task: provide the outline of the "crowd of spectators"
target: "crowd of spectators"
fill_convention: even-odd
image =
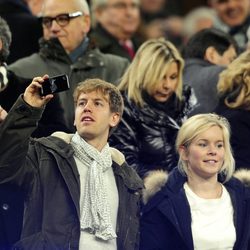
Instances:
[[[191,205],[190,215],[194,216],[192,204],[193,190],[196,195],[197,181],[192,187],[194,165],[190,164],[191,173],[183,167],[184,159],[192,160],[194,152],[187,154],[196,138],[189,138],[188,144],[175,145],[179,130],[184,135],[182,128],[187,120],[196,121],[201,114],[203,121],[211,122],[211,126],[197,134],[198,138],[218,127],[222,130],[215,133],[218,138],[223,137],[223,143],[231,143],[232,151],[227,151],[225,157],[234,157],[236,170],[250,169],[250,161],[248,157],[250,134],[249,103],[250,85],[250,0],[208,0],[184,13],[182,1],[166,0],[71,0],[0,0],[0,138],[6,139],[6,130],[13,139],[19,133],[11,132],[11,125],[14,129],[24,129],[23,142],[30,136],[32,142],[42,140],[41,144],[49,148],[51,144],[43,138],[54,138],[53,133],[59,131],[76,135],[81,131],[81,125],[97,119],[89,108],[83,108],[89,115],[78,120],[77,108],[80,101],[73,95],[79,84],[88,79],[95,79],[93,86],[101,79],[103,85],[111,83],[120,91],[123,102],[118,113],[113,110],[109,99],[115,98],[103,87],[101,98],[98,94],[101,88],[83,90],[83,94],[95,93],[95,107],[104,106],[102,98],[110,105],[110,112],[115,115],[108,118],[102,114],[105,120],[96,127],[97,132],[106,135],[101,140],[120,151],[123,160],[117,164],[123,166],[124,158],[128,164],[124,169],[131,168],[136,171],[120,173],[123,181],[109,186],[113,195],[119,194],[126,187],[134,194],[142,188],[140,178],[144,179],[145,191],[142,197],[144,203],[142,212],[146,214],[143,218],[142,250],[151,249],[150,244],[160,245],[166,243],[164,238],[159,242],[153,237],[149,245],[151,230],[148,226],[154,216],[154,223],[163,223],[162,229],[168,234],[171,230],[164,218],[157,214],[158,209],[164,213],[168,213],[156,201],[164,196],[171,196],[166,190],[172,185],[176,186],[176,179],[182,183],[177,189],[183,191]],[[32,225],[32,230],[21,235],[23,222],[28,223],[23,216],[30,208],[29,197],[34,197],[18,181],[14,182],[17,176],[8,177],[6,167],[20,170],[22,161],[11,162],[0,154],[0,229],[0,249],[8,250],[21,238],[22,242],[29,242],[28,236],[42,229]],[[54,94],[52,98],[38,96],[38,88],[48,77],[66,74],[69,79],[70,86],[69,90]],[[122,237],[126,232],[117,230],[118,240],[108,245],[109,249],[126,249],[130,250],[138,248],[137,224],[131,232],[126,223],[125,227],[131,240],[124,241],[122,246]],[[245,245],[250,233],[247,226],[245,235],[231,225],[230,244],[241,250],[238,237],[248,237],[241,240]],[[91,243],[82,243],[82,230],[77,228],[73,239],[73,245],[94,246],[99,243],[85,235]],[[116,206],[120,202],[128,201],[133,212],[137,211],[138,199],[127,196],[122,200],[116,199]],[[178,237],[174,237],[169,249],[182,249],[182,242]],[[81,163],[75,157],[70,164],[70,168],[77,172]],[[46,242],[45,235],[40,235],[35,239],[40,243],[33,248],[40,247]],[[32,162],[38,180],[42,182],[44,171],[36,170],[36,164]],[[85,192],[86,188],[78,180],[73,190]],[[117,217],[112,212],[112,225],[122,222],[121,213]],[[91,132],[81,136],[88,144],[92,145]],[[218,116],[209,116],[212,112],[227,118],[229,126],[221,121]],[[87,229],[99,236],[94,221]],[[0,142],[0,152],[7,153],[7,143]],[[101,208],[102,202],[110,202],[112,197],[94,201]],[[108,232],[113,236],[102,236],[107,240],[116,237],[109,224]],[[153,185],[148,185],[152,172],[158,178]],[[11,124],[19,116],[28,122]],[[199,238],[194,238],[190,246],[200,246]],[[187,223],[189,232],[186,234],[196,236],[194,229]],[[12,157],[18,159],[19,153],[14,151],[15,145],[9,144],[13,148]],[[36,148],[37,158],[44,160],[45,156]],[[241,216],[249,217],[246,208],[242,206]],[[213,185],[220,188],[224,183],[219,179]],[[219,169],[211,178],[219,178],[221,174]],[[94,182],[100,192],[104,184]],[[105,210],[104,221],[110,223]],[[32,182],[29,191],[36,192]],[[225,178],[231,181],[233,173],[231,173]],[[77,210],[86,206],[81,204],[76,205]],[[227,192],[227,185],[224,185],[221,192]],[[234,202],[230,211],[238,208]],[[234,162],[230,162],[230,169],[234,169]],[[242,172],[245,180],[249,174]],[[186,179],[181,179],[180,174],[184,174]],[[80,150],[71,143],[75,151]],[[232,137],[227,136],[227,128]],[[19,139],[21,151],[25,152],[22,147]],[[76,160],[77,170],[73,165]],[[163,179],[161,184],[154,185]],[[94,144],[95,150],[100,148]],[[96,191],[96,186],[90,191]],[[209,138],[207,144],[212,143]],[[132,183],[137,180],[137,185]]]

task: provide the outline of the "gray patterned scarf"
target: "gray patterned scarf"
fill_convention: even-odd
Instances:
[[[74,154],[84,165],[88,167],[87,177],[83,195],[83,204],[81,204],[81,216],[80,221],[81,225],[81,229],[86,229],[90,232],[95,234],[95,236],[104,240],[108,240],[113,239],[117,237],[115,232],[112,226],[111,220],[110,209],[107,198],[107,190],[104,182],[103,173],[107,170],[112,166],[112,160],[109,146],[107,143],[100,153],[96,148],[95,148],[89,144],[76,132],[72,138],[71,144],[74,150]]]

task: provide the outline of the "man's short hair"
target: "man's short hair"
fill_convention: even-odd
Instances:
[[[100,79],[95,78],[93,79],[88,79],[82,82],[80,82],[74,91],[73,97],[74,97],[75,106],[81,93],[89,93],[94,91],[97,92],[101,93],[104,98],[108,101],[110,107],[110,111],[113,113],[119,113],[120,117],[122,116],[124,107],[123,99],[120,92],[116,86],[115,85]]]
[[[207,48],[212,47],[221,55],[223,55],[226,50],[231,46],[233,46],[234,47],[236,51],[238,51],[238,47],[236,42],[233,37],[226,33],[222,31],[215,28],[208,28],[200,31],[193,35],[188,41],[185,47],[183,54],[184,58],[195,58],[204,59],[204,58]]]
[[[3,45],[1,50],[0,51],[0,63],[5,62],[7,60],[9,53],[9,49],[11,42],[11,32],[7,23],[4,19],[0,17],[0,38],[2,42]]]

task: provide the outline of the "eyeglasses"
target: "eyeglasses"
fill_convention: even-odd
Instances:
[[[62,27],[67,26],[71,19],[84,15],[83,14],[83,13],[79,11],[72,13],[68,13],[58,15],[55,17],[42,17],[42,22],[43,26],[47,28],[51,28],[52,24],[53,21],[55,20],[58,25]]]

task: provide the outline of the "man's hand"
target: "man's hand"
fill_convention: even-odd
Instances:
[[[0,125],[5,118],[6,118],[7,114],[7,113],[0,105]]]
[[[53,95],[51,94],[45,96],[41,96],[40,93],[40,88],[41,88],[44,81],[44,80],[48,78],[48,75],[44,75],[43,77],[35,77],[32,82],[26,89],[24,93],[24,101],[30,105],[31,106],[40,108],[41,107],[48,103],[49,100],[53,98]]]

